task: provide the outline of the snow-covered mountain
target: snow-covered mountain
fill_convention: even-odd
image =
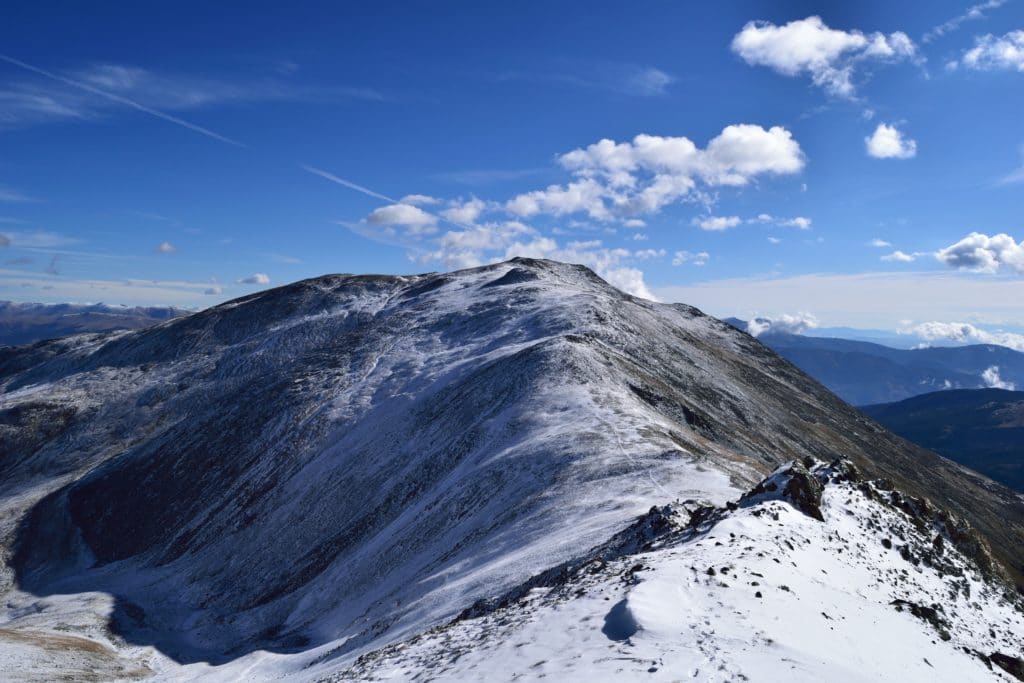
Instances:
[[[141,331],[83,335],[0,352],[0,541],[6,550],[0,628],[0,674],[49,679],[68,670],[101,672],[100,676],[237,679],[409,676],[410,669],[381,648],[419,637],[425,653],[434,646],[424,632],[477,637],[461,628],[489,628],[476,662],[499,667],[503,616],[517,620],[497,599],[545,572],[594,554],[653,507],[683,500],[670,516],[675,547],[654,548],[670,582],[676,557],[742,563],[730,546],[699,547],[684,511],[726,506],[780,465],[793,460],[846,458],[867,479],[882,479],[907,496],[925,496],[978,530],[958,526],[974,592],[997,595],[1005,578],[1021,580],[1024,551],[1024,499],[1005,488],[890,435],[749,336],[688,306],[656,304],[620,293],[583,267],[519,259],[455,273],[414,276],[326,276],[253,295]],[[776,537],[793,545],[826,527],[872,549],[868,530],[848,520],[829,526],[848,504],[825,499],[823,527],[781,512],[781,502],[745,503],[716,522],[759,536],[751,547],[768,548]],[[1006,615],[1006,635],[970,636],[936,645],[970,677],[982,660],[955,649],[961,641],[985,655],[1020,656],[1005,640],[1024,634],[1011,600],[992,613],[987,597],[979,614]],[[903,619],[876,591],[847,586],[848,600],[835,606]],[[619,597],[638,630],[656,630],[635,599]],[[885,571],[893,560],[878,545],[864,572]],[[726,653],[756,646],[754,631],[721,645]],[[549,607],[588,615],[593,606],[574,598]],[[765,618],[787,623],[798,614],[776,602]],[[904,600],[921,605],[933,584],[923,580]],[[780,564],[771,581],[799,583],[795,570]],[[592,624],[610,657],[623,646]],[[588,668],[565,665],[563,675],[584,677]],[[730,677],[703,667],[706,681]],[[818,543],[816,562],[833,556]],[[571,638],[560,654],[572,658]]]

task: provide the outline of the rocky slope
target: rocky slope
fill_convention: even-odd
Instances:
[[[1024,501],[1011,491],[889,434],[750,337],[687,306],[656,304],[622,294],[582,267],[517,258],[507,263],[454,273],[403,277],[330,275],[253,295],[142,331],[80,336],[0,352],[0,536],[5,562],[0,628],[0,651],[36,652],[67,632],[97,644],[107,671],[127,676],[315,678],[349,668],[357,657],[445,623],[479,600],[504,594],[536,574],[583,555],[653,506],[677,499],[721,506],[790,459],[846,457],[869,478],[883,478],[909,496],[926,496],[979,530],[978,559],[987,545],[1009,576],[1020,580],[1024,550]],[[18,671],[47,679],[46,659],[22,655]],[[25,650],[24,634],[48,644]]]

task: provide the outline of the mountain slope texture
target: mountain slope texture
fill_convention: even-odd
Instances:
[[[624,295],[583,267],[517,258],[511,262],[447,274],[412,276],[327,276],[260,293],[140,331],[87,334],[0,351],[0,538],[6,562],[0,590],[0,678],[170,679],[527,678],[557,675],[567,680],[638,671],[667,680],[777,680],[755,662],[770,658],[797,680],[871,680],[859,663],[874,656],[848,647],[874,622],[893,628],[891,646],[911,650],[928,642],[927,655],[877,658],[876,667],[897,667],[906,680],[925,680],[940,665],[952,680],[1011,680],[1024,637],[1016,582],[1024,570],[1024,501],[1014,492],[885,431],[746,334],[687,306],[658,304]],[[820,600],[837,635],[833,652],[783,642],[778,634]],[[722,565],[743,575],[721,580],[743,598],[707,580]],[[690,641],[705,643],[707,661],[691,659]],[[423,664],[463,655],[466,668]],[[798,592],[801,608],[779,596]]]

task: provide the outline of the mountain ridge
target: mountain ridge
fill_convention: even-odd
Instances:
[[[509,262],[451,273],[414,276],[325,276],[250,295],[143,331],[73,337],[0,352],[0,446],[24,444],[22,457],[0,463],[8,476],[0,487],[0,538],[13,552],[5,578],[14,612],[41,600],[58,613],[98,593],[114,596],[112,628],[130,647],[152,646],[182,667],[221,665],[263,657],[317,658],[325,647],[346,659],[412,635],[591,547],[595,538],[609,538],[654,504],[687,497],[722,506],[784,461],[843,454],[873,478],[886,478],[915,496],[927,495],[972,522],[1017,581],[1024,538],[1024,501],[994,483],[889,434],[749,336],[686,305],[655,304],[614,290],[585,267],[516,258]]]

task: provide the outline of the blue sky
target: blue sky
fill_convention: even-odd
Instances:
[[[269,286],[330,272],[410,273],[470,266],[520,254],[584,262],[621,288],[667,301],[686,301],[718,315],[764,316],[894,330],[927,323],[969,323],[977,335],[1024,329],[1024,230],[1024,1],[981,3],[508,3],[303,3],[301,7],[220,3],[128,4],[6,3],[0,44],[0,298],[28,301],[96,301],[202,307]],[[965,334],[962,327],[933,328],[936,336]]]

